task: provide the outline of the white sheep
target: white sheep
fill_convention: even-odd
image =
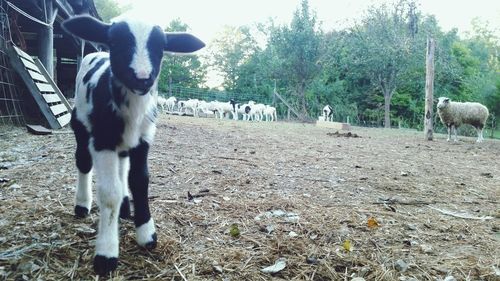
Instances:
[[[475,127],[478,135],[477,142],[483,142],[483,132],[489,113],[488,109],[482,104],[475,102],[454,102],[446,97],[439,97],[437,107],[438,114],[443,124],[447,127],[448,133],[447,141],[450,141],[451,137],[451,131],[453,128],[454,134],[454,141],[457,142],[457,128],[463,124],[469,124]]]
[[[192,115],[196,117],[198,116],[197,111],[198,106],[200,101],[197,99],[190,99],[185,102],[184,103],[183,107],[185,111],[188,109],[194,114]]]
[[[176,103],[177,103],[177,99],[174,97],[168,97],[170,98],[166,99],[165,104],[166,107],[168,112],[172,112],[174,108]]]
[[[226,102],[218,102],[216,105],[216,109],[219,114],[220,119],[223,119],[226,113],[230,113],[232,114],[231,118],[235,120],[237,120],[236,105],[235,101],[231,99],[230,101]]]
[[[71,124],[76,140],[76,165],[79,171],[76,192],[75,213],[76,217],[84,217],[88,215],[92,205],[92,170],[96,175],[96,194],[99,211],[98,233],[95,242],[94,271],[99,275],[108,275],[117,268],[119,252],[119,217],[125,218],[130,216],[128,192],[129,187],[134,200],[134,222],[136,230],[136,241],[140,246],[150,249],[155,248],[157,244],[155,225],[150,213],[148,198],[149,177],[147,161],[149,148],[153,140],[156,128],[155,123],[157,112],[157,93],[156,88],[164,51],[183,53],[193,52],[203,47],[203,42],[188,33],[166,33],[158,26],[147,24],[136,20],[122,18],[117,20],[112,24],[107,24],[88,16],[77,16],[63,22],[63,28],[69,33],[82,39],[106,45],[110,53],[104,52],[91,53],[83,58],[76,78],[75,105],[72,115]]]
[[[277,121],[276,108],[268,105],[266,105],[266,108],[264,110],[264,115],[266,119],[266,121]]]
[[[158,96],[157,99],[157,105],[161,107],[162,108],[162,112],[166,111],[165,110],[165,108],[167,101],[166,99],[160,96]]]

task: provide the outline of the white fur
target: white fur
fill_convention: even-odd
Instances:
[[[97,202],[99,206],[100,214],[98,234],[96,240],[96,254],[109,258],[112,257],[118,257],[119,250],[118,231],[118,218],[121,204],[123,197],[123,184],[120,178],[119,171],[119,159],[117,153],[113,151],[102,151],[96,152],[90,144],[91,155],[94,161],[97,184]]]
[[[266,109],[265,107],[263,114],[264,113],[267,122],[268,121],[277,121],[276,110],[276,108],[271,106],[266,105]]]
[[[89,173],[85,174],[78,172],[77,187],[75,199],[75,205],[80,206],[87,208],[87,210],[91,211],[92,197],[92,190],[91,186],[92,182],[92,169]]]
[[[132,34],[134,35],[136,43],[135,49],[136,51],[132,59],[130,66],[134,71],[138,79],[146,79],[150,77],[153,68],[150,61],[149,52],[147,46],[148,38],[151,33],[152,29],[151,25],[138,22],[129,22],[128,25]]]
[[[153,218],[151,218],[148,222],[136,228],[136,235],[137,243],[141,246],[145,246],[147,243],[152,242],[151,238],[154,233],[156,232]]]

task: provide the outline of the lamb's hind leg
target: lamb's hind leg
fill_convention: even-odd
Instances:
[[[157,237],[154,222],[151,217],[148,200],[149,173],[147,163],[147,157],[149,149],[149,144],[141,139],[140,145],[130,150],[130,160],[129,185],[134,201],[134,220],[136,228],[136,238],[139,245],[148,249],[152,249],[156,247],[157,243]]]
[[[92,191],[91,187],[92,177],[92,159],[89,150],[89,143],[90,135],[82,123],[76,119],[76,110],[74,110],[72,115],[71,126],[74,132],[77,145],[75,156],[76,161],[76,165],[78,169],[78,175],[75,199],[75,206],[74,210],[76,218],[83,218],[87,216],[91,208],[92,200]]]
[[[99,275],[105,275],[117,268],[119,249],[118,222],[118,218],[123,196],[123,186],[120,179],[119,168],[119,157],[117,152],[106,150],[91,153],[94,159],[95,170],[97,179],[97,200],[100,212],[99,217],[98,232],[96,240],[96,254],[94,260],[94,270]]]

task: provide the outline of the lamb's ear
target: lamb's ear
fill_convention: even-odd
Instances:
[[[62,26],[67,32],[87,41],[91,41],[99,43],[107,44],[108,38],[107,34],[110,26],[109,24],[106,24],[92,17],[88,16],[76,16],[64,21],[62,24]]]
[[[444,101],[445,102],[447,103],[451,100],[449,98],[445,98]]]
[[[204,47],[205,45],[201,40],[194,36],[190,34],[186,33],[174,33],[166,32],[165,35],[166,40],[165,41],[165,46],[164,50],[166,51],[180,53],[189,53],[194,52]]]

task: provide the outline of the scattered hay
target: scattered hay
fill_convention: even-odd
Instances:
[[[151,208],[157,227],[159,242],[157,250],[147,251],[136,245],[133,221],[121,221],[120,262],[112,280],[350,280],[356,276],[368,280],[440,280],[451,274],[458,280],[497,280],[500,256],[498,198],[498,174],[500,163],[492,155],[500,154],[500,142],[487,140],[484,144],[453,146],[440,139],[430,143],[414,135],[401,133],[397,138],[383,130],[358,129],[365,137],[361,143],[343,139],[358,136],[335,133],[336,139],[324,139],[327,130],[310,125],[281,123],[263,124],[175,117],[161,117],[156,140],[150,155],[151,189]],[[15,181],[15,185],[0,185],[0,280],[93,280],[92,262],[98,217],[95,205],[88,219],[76,219],[73,215],[75,172],[73,161],[74,143],[71,133],[36,137],[15,129],[3,132],[0,144],[0,178]],[[487,220],[465,219],[440,213],[428,206],[452,212],[494,217]],[[281,259],[286,259],[286,267],[273,274],[261,271]],[[238,235],[230,231],[237,225]]]

